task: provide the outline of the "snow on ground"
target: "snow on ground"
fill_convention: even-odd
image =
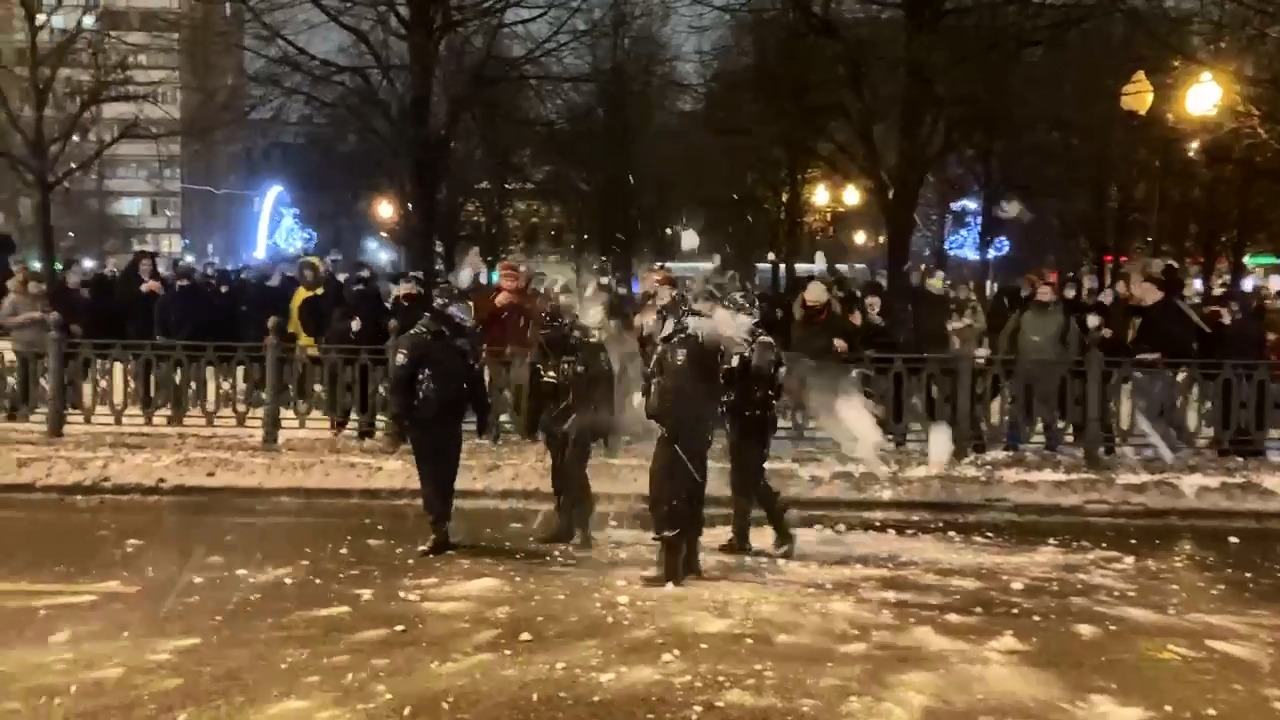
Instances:
[[[802,529],[794,561],[704,553],[708,578],[679,589],[645,589],[638,581],[653,565],[655,546],[647,533],[617,526],[601,529],[594,552],[529,548],[526,527],[470,528],[485,549],[425,560],[414,552],[414,523],[397,511],[362,519],[309,517],[302,507],[292,523],[226,524],[206,515],[189,527],[204,554],[174,553],[165,528],[148,525],[155,536],[83,520],[66,525],[67,552],[95,558],[81,583],[23,582],[57,576],[52,563],[39,563],[0,590],[35,598],[96,592],[92,606],[0,608],[8,641],[0,644],[0,692],[17,703],[56,698],[68,709],[163,708],[200,718],[217,710],[243,717],[563,717],[814,718],[841,720],[915,720],[991,718],[1062,720],[1130,720],[1171,717],[1261,717],[1280,694],[1273,687],[1280,623],[1248,585],[1229,585],[1231,574],[1210,566],[1202,548],[1178,544],[1132,552],[1066,537],[1028,544],[981,532]],[[711,547],[726,538],[724,529],[712,529],[703,540]],[[770,531],[754,529],[753,544],[768,547]],[[116,561],[132,569],[110,586]]]
[[[1125,462],[1101,473],[1091,472],[1076,458],[1013,457],[999,452],[953,464],[940,474],[911,454],[890,455],[887,472],[880,478],[836,453],[794,448],[768,463],[770,481],[795,504],[938,502],[966,504],[1110,505],[1280,513],[1280,472],[1267,465],[1206,462],[1175,473],[1160,467]],[[0,484],[22,489],[96,489],[116,492],[239,489],[289,494],[312,491],[412,494],[418,486],[407,447],[388,455],[376,441],[362,444],[348,438],[290,438],[276,451],[267,451],[241,437],[174,430],[166,434],[78,434],[54,442],[0,429],[0,442],[7,450],[0,459]],[[545,494],[549,489],[549,457],[541,445],[508,439],[499,446],[477,441],[466,444],[458,486],[463,495]],[[597,452],[590,467],[595,490],[606,498],[639,498],[648,492],[648,445],[632,442],[613,455]],[[728,497],[727,466],[722,448],[713,452],[708,481],[710,496]]]

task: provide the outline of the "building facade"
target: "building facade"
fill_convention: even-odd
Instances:
[[[54,191],[50,210],[57,252],[63,256],[116,257],[142,250],[172,257],[214,254],[209,245],[221,242],[221,229],[205,225],[217,217],[218,193],[205,191],[210,201],[187,189],[193,185],[221,190],[235,181],[234,147],[224,163],[213,148],[235,140],[235,130],[244,111],[240,18],[234,3],[221,0],[34,0],[42,5],[23,5],[24,0],[0,0],[0,28],[7,27],[1,83],[44,87],[48,96],[61,98],[38,117],[28,96],[20,122],[24,134],[0,127],[0,142],[26,143],[25,156],[55,158],[50,177],[71,171],[66,183]],[[40,225],[36,192],[28,184],[14,183],[4,220],[28,246],[38,244]],[[34,58],[21,50],[35,32],[43,49]],[[36,122],[47,130],[44,147],[29,141]],[[69,55],[51,51],[58,46],[75,48]],[[0,117],[0,125],[13,125],[13,118]],[[79,113],[84,127],[70,122]],[[41,83],[26,82],[34,73]],[[51,152],[65,142],[66,151]]]

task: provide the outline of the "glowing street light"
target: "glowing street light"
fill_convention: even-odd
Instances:
[[[841,197],[842,202],[845,207],[855,207],[861,204],[863,198],[860,190],[854,184],[848,184],[843,189]]]
[[[867,244],[869,238],[867,232],[864,230],[857,230],[853,236],[853,243],[858,246],[863,246]]]
[[[825,208],[831,203],[831,194],[825,183],[819,183],[814,189],[811,200],[814,206],[820,208]]]
[[[1225,90],[1210,71],[1204,71],[1199,76],[1196,82],[1187,89],[1183,99],[1183,106],[1188,115],[1194,117],[1209,117],[1217,114],[1225,95]]]
[[[375,219],[382,224],[392,224],[397,220],[400,212],[399,207],[395,200],[387,196],[380,196],[374,199],[372,206],[372,212]]]
[[[1133,74],[1129,81],[1121,90],[1120,105],[1125,111],[1134,113],[1140,116],[1146,116],[1154,104],[1155,98],[1155,89],[1143,70],[1139,70]]]

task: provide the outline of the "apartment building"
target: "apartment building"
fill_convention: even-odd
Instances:
[[[193,174],[202,186],[221,187],[228,170],[208,160],[211,137],[224,143],[228,126],[235,123],[243,72],[238,36],[239,21],[231,2],[207,0],[36,0],[45,12],[38,17],[50,43],[73,37],[75,47],[121,59],[127,69],[105,84],[101,76],[71,61],[55,69],[16,55],[12,67],[62,75],[72,98],[78,87],[110,85],[127,100],[96,105],[84,134],[76,133],[67,163],[88,157],[110,143],[97,162],[81,170],[57,193],[52,214],[60,253],[95,256],[123,256],[142,249],[168,256],[207,255],[205,237],[217,231],[191,224],[188,204],[208,218],[199,198],[187,202]],[[25,0],[0,0],[0,27],[9,26],[4,46],[20,48],[27,40],[29,11],[17,4]],[[36,222],[29,197],[18,199],[16,217],[8,219],[21,236],[29,236]],[[59,121],[51,116],[46,126]]]

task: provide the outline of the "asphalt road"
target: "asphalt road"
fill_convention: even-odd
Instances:
[[[478,720],[672,718],[922,720],[1142,720],[1146,718],[1280,719],[1280,531],[1268,528],[997,521],[877,516],[851,521],[849,527],[803,530],[796,561],[708,556],[709,579],[678,590],[638,587],[654,552],[644,533],[615,518],[595,552],[551,551],[528,544],[533,514],[503,509],[464,509],[458,530],[475,547],[437,560],[417,557],[424,524],[412,505],[359,503],[236,503],[189,500],[75,500],[2,498],[0,519],[0,716],[32,718],[471,718]]]

